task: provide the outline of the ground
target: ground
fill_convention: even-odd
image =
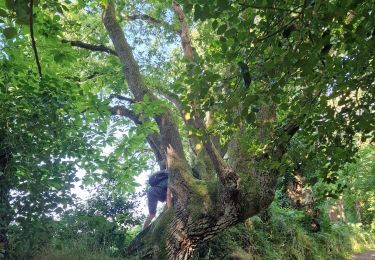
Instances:
[[[353,255],[350,259],[351,260],[375,260],[375,249],[373,249],[371,250],[366,252]]]

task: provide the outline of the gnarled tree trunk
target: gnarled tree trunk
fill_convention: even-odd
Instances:
[[[229,163],[224,160],[220,151],[214,144],[212,137],[208,136],[204,144],[204,153],[208,155],[204,160],[213,166],[216,177],[209,179],[200,180],[193,177],[191,168],[187,162],[177,126],[170,111],[166,110],[162,113],[153,117],[159,128],[160,140],[160,146],[158,150],[164,152],[170,174],[169,179],[169,186],[173,194],[174,201],[173,207],[167,210],[150,226],[139,234],[129,249],[129,256],[133,256],[138,259],[189,259],[200,245],[225,229],[258,213],[272,202],[276,184],[277,172],[260,166],[270,159],[275,160],[280,159],[285,148],[285,144],[299,128],[294,126],[289,126],[284,129],[289,138],[282,137],[282,142],[276,141],[274,146],[261,156],[253,157],[249,155],[247,149],[241,146],[241,132],[236,136],[228,149]],[[103,22],[112,41],[116,52],[122,64],[127,83],[136,101],[143,101],[145,94],[152,101],[157,99],[144,82],[129,45],[124,35],[123,30],[116,20],[114,5],[110,0],[104,11]],[[185,54],[189,59],[193,59],[192,51],[182,10],[174,1],[173,6],[181,25],[183,47]],[[195,117],[193,126],[204,129],[205,125],[202,119]]]

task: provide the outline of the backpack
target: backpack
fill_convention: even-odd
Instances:
[[[153,187],[160,183],[162,181],[168,178],[168,173],[165,171],[160,171],[150,176],[148,181],[150,185],[151,186]]]

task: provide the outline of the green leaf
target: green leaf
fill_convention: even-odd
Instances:
[[[7,11],[1,8],[0,9],[0,16],[3,17],[7,17],[8,15]]]
[[[228,7],[230,3],[230,1],[226,0],[217,0],[217,5],[219,9],[223,10],[227,8],[228,8]]]
[[[6,0],[6,7],[11,10],[14,9],[15,9],[15,4],[16,6],[15,0]]]
[[[227,26],[228,25],[224,24],[220,26],[217,31],[217,34],[222,34],[227,30]]]
[[[203,8],[199,5],[195,5],[194,8],[194,20],[196,21],[200,20],[199,19],[203,21],[204,19],[205,21],[205,15],[203,11]]]
[[[276,104],[280,103],[280,101],[281,101],[279,96],[275,95],[272,95],[271,98]]]
[[[256,118],[255,114],[254,113],[250,113],[246,115],[246,122],[250,124],[255,122]]]
[[[225,37],[231,38],[235,36],[236,36],[237,32],[238,31],[234,28],[229,29],[228,31],[226,31],[224,35],[225,35]]]
[[[215,19],[212,23],[212,28],[215,30],[218,26],[218,21],[216,20]]]
[[[184,7],[184,12],[187,13],[191,12],[191,11],[193,7],[193,5],[189,3],[185,3],[183,7]]]
[[[11,39],[15,37],[16,37],[17,33],[17,31],[15,27],[8,27],[4,29],[3,28],[3,33],[6,39]]]
[[[62,53],[58,53],[54,55],[54,61],[58,63],[63,61],[65,57],[66,56]]]
[[[67,12],[70,10],[66,7],[68,6],[62,5],[61,5],[62,9]]]

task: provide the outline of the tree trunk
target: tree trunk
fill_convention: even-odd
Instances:
[[[173,195],[173,207],[165,211],[154,223],[139,234],[129,248],[129,256],[138,259],[190,259],[197,248],[223,230],[256,214],[269,206],[273,199],[276,185],[277,171],[264,168],[265,162],[271,159],[280,161],[285,144],[298,129],[298,127],[285,126],[284,131],[290,138],[282,137],[280,143],[276,140],[275,147],[271,147],[264,155],[255,157],[249,154],[248,149],[241,144],[241,133],[233,137],[233,141],[228,149],[229,163],[224,160],[222,155],[213,142],[212,137],[208,136],[204,143],[204,147],[207,153],[207,159],[212,166],[217,178],[201,180],[194,178],[190,167],[187,162],[177,126],[170,111],[166,109],[163,113],[153,116],[159,128],[162,150],[165,154],[169,171],[169,187]],[[144,84],[138,65],[127,42],[122,29],[115,17],[115,6],[110,0],[103,14],[103,22],[123,66],[123,71],[130,90],[134,96],[136,101],[142,101],[146,95],[153,101],[158,99]],[[201,129],[206,128],[202,118],[194,118],[195,126]],[[274,116],[272,111],[263,116],[260,121]],[[181,11],[174,1],[174,7],[177,12]],[[190,46],[186,40],[185,47]],[[179,16],[180,21],[184,17]],[[263,134],[261,138],[265,138]]]
[[[9,259],[9,254],[8,249],[9,249],[7,233],[11,217],[10,214],[10,205],[9,201],[10,197],[9,182],[8,178],[9,176],[8,171],[10,164],[11,154],[9,148],[3,145],[3,142],[0,142],[0,202],[0,258],[5,259]]]
[[[361,208],[361,204],[359,200],[356,200],[355,203],[355,208],[357,219],[360,223],[362,223]]]
[[[268,200],[262,199],[260,194],[257,194],[255,190],[231,192],[224,192],[216,198],[214,197],[220,193],[221,186],[216,183],[212,183],[208,190],[197,181],[197,190],[191,193],[188,199],[188,205],[184,208],[176,206],[163,212],[153,224],[139,234],[132,244],[129,249],[129,256],[141,259],[190,259],[193,255],[196,249],[215,236],[234,224],[241,222],[249,217],[259,213],[261,209],[267,208],[272,201],[273,197],[273,192],[268,198]],[[274,186],[273,177],[263,184]]]

